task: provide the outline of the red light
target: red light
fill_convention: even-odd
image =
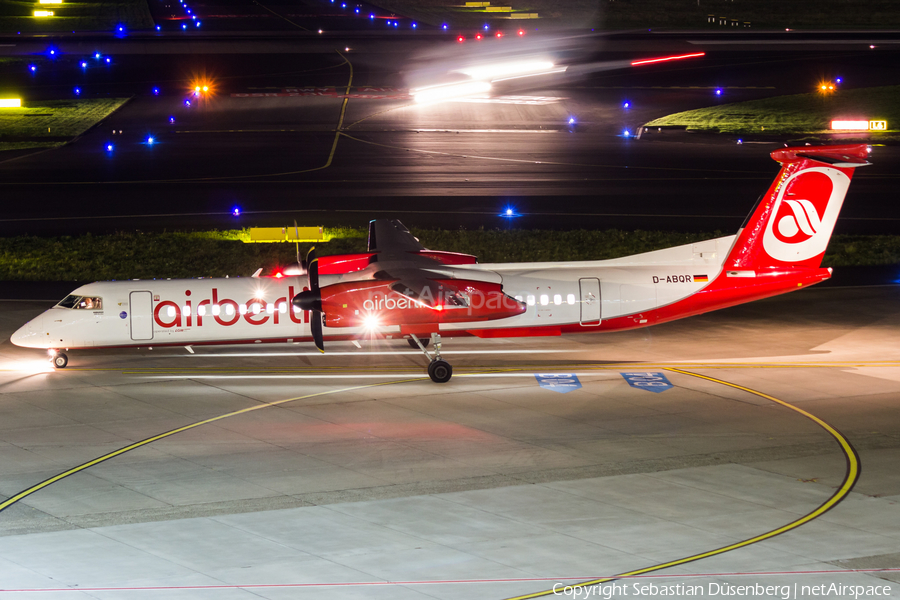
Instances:
[[[276,272],[274,275],[275,278],[282,278],[283,276],[283,274],[279,271],[280,272]]]
[[[440,311],[444,310],[442,305],[437,305],[436,307],[435,305],[435,310]]]
[[[518,30],[518,35],[520,36],[524,36],[525,33],[524,30],[520,30],[522,29]]]
[[[464,42],[465,38],[465,37],[461,35],[457,37],[457,41],[461,43]]]
[[[496,34],[497,39],[498,38],[502,38],[503,36],[502,32],[498,31]]]
[[[476,34],[475,39],[477,40],[481,40],[483,38],[482,34],[478,33],[480,34]]]
[[[705,55],[704,51],[699,53],[680,55],[650,59],[635,61],[631,62],[631,66],[635,66],[677,60],[688,58],[704,56]]]

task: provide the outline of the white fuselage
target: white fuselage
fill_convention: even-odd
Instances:
[[[139,280],[98,282],[78,287],[71,295],[95,300],[94,307],[52,307],[12,334],[11,341],[18,346],[52,349],[104,347],[123,347],[307,341],[311,338],[309,314],[292,307],[291,298],[306,287],[306,277],[259,278],[208,278],[173,280]],[[714,280],[722,271],[722,262],[735,238],[731,236],[614,260],[553,263],[484,264],[448,267],[440,272],[452,271],[455,278],[502,282],[504,293],[526,302],[526,313],[493,321],[442,323],[439,330],[451,336],[456,332],[513,329],[521,331],[568,326],[597,329],[604,320],[643,313],[687,298]],[[325,327],[325,339],[352,339],[373,333],[360,328]],[[322,275],[321,286],[355,279],[355,273],[343,275]],[[401,337],[400,326],[378,328],[378,336]],[[403,309],[379,306],[379,310],[399,310]]]

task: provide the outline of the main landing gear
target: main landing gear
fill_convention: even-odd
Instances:
[[[415,344],[430,360],[428,371],[429,376],[435,383],[444,383],[450,380],[452,373],[452,366],[447,362],[442,359],[440,354],[441,344],[440,334],[436,333],[432,333],[431,338],[423,343],[415,334],[411,334],[410,345]],[[426,348],[430,340],[434,346],[434,356],[431,356]]]
[[[68,359],[67,355],[61,352],[57,352],[50,355],[50,360],[55,368],[60,369],[65,368],[68,363]]]

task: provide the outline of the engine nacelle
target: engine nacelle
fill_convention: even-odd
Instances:
[[[321,301],[326,325],[330,327],[365,327],[374,328],[379,326],[482,321],[501,319],[523,314],[527,305],[505,294],[500,284],[477,281],[455,280],[433,280],[433,284],[414,297],[399,293],[391,288],[397,281],[383,280],[338,283],[321,288]]]

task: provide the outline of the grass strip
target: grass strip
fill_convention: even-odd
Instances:
[[[28,102],[21,108],[0,108],[0,143],[26,142],[44,142],[40,138],[54,138],[46,142],[59,141],[55,138],[75,138],[83,133],[127,102],[129,98],[99,98],[91,99],[38,101]]]
[[[674,126],[685,127],[690,131],[697,131],[736,134],[771,134],[824,133],[829,131],[831,119],[854,120],[888,120],[889,133],[900,134],[900,85],[883,87],[841,90],[829,94],[813,93],[783,96],[722,105],[677,113],[649,122],[646,127]]]
[[[295,263],[295,245],[288,243],[243,243],[249,234],[246,230],[204,232],[128,233],[53,237],[23,236],[0,238],[0,281],[78,281],[250,275],[262,266],[266,273]],[[657,231],[587,230],[562,231],[518,230],[412,230],[426,247],[476,255],[481,263],[609,259],[709,239],[722,233],[696,234]],[[861,236],[839,235],[832,239],[822,266],[856,266],[900,264],[900,236]],[[367,248],[365,229],[340,229],[340,236],[316,247],[320,255],[362,252]],[[311,244],[300,244],[301,255],[305,255]]]
[[[5,32],[42,33],[85,31],[112,32],[118,25],[124,25],[127,30],[150,30],[155,26],[146,0],[109,0],[93,1],[65,0],[63,4],[55,5],[40,5],[36,2],[25,0],[0,0],[0,30]],[[53,10],[54,17],[37,18],[32,15],[35,8]]]

